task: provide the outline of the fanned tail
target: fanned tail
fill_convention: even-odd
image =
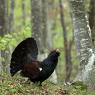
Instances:
[[[35,60],[37,59],[38,51],[37,45],[35,40],[33,39],[35,38],[28,38],[24,40],[19,44],[18,45],[14,50],[12,54],[10,66],[10,72],[13,77],[18,71],[22,69],[23,65],[29,63],[33,63],[30,61]]]

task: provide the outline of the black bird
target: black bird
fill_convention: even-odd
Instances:
[[[12,56],[10,66],[10,70],[11,76],[13,76],[19,71],[21,71],[21,75],[24,77],[28,77],[29,79],[30,80],[35,83],[36,82],[40,82],[40,86],[42,83],[42,82],[46,80],[53,72],[56,67],[58,62],[58,58],[60,54],[59,50],[57,49],[54,50],[50,52],[47,58],[42,61],[37,61],[38,52],[38,48],[36,42],[34,38],[28,38],[24,40],[14,49],[14,50],[12,54]]]

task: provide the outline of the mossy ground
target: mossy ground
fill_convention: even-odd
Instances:
[[[78,85],[70,86],[65,86],[57,84],[56,85],[48,81],[43,82],[42,86],[38,86],[37,84],[29,83],[31,84],[25,83],[24,78],[23,78],[19,76],[18,75],[12,78],[10,75],[6,74],[1,74],[0,77],[0,95],[95,95],[95,92],[88,91],[86,88],[79,85],[77,86]]]

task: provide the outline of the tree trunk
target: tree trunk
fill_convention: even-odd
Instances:
[[[67,40],[67,30],[66,31],[65,20],[64,20],[64,13],[63,13],[64,11],[63,11],[63,3],[62,3],[62,0],[59,0],[59,7],[60,7],[60,17],[61,19],[60,20],[61,20],[62,31],[63,30],[63,38],[64,38],[65,66],[67,67],[65,68],[65,83],[69,82],[70,81],[71,72],[72,72],[72,62],[71,62],[71,42],[70,45],[69,44]],[[70,47],[69,47],[70,46]]]
[[[6,30],[5,25],[6,25],[5,16],[5,1],[4,0],[0,0],[0,36],[4,36]]]
[[[15,4],[15,0],[11,0],[10,3],[10,7],[9,20],[9,27],[8,28],[10,29],[8,29],[10,33],[13,32],[14,28],[14,12]]]
[[[26,9],[25,11],[26,7],[25,4],[26,6],[25,0],[22,0],[22,22],[23,26],[25,26],[26,14]]]
[[[50,9],[53,13],[54,11],[54,10],[56,6],[55,7],[56,3],[55,5],[55,0],[53,2],[52,1],[50,6],[48,3],[47,9],[48,7],[47,11],[48,15],[47,13],[47,32],[46,36],[47,34],[46,41],[46,46],[50,52],[51,49],[52,51],[53,45],[53,32],[54,32],[53,28],[55,24],[54,25],[55,21],[55,18],[50,16],[50,11],[49,11]],[[49,80],[53,83],[56,84],[57,84],[58,80],[57,79],[57,74],[55,69]],[[52,14],[53,15],[56,13]],[[48,2],[49,4],[49,1]]]
[[[53,48],[52,43],[52,37],[53,39],[52,34],[52,27],[51,29],[52,25],[52,24],[50,20],[52,19],[50,17],[49,19],[48,12],[49,12],[48,9],[48,1],[46,0],[42,0],[42,40],[44,48],[42,49],[47,50],[47,49],[50,50]],[[51,76],[49,80],[54,83],[56,84],[57,82],[57,78],[56,71],[54,71],[54,72]],[[47,52],[44,52],[44,55],[48,55]],[[54,3],[54,2],[53,1],[53,3]],[[45,58],[45,57],[44,56],[44,58]]]
[[[48,12],[48,1],[46,0],[42,0],[42,14],[41,18],[42,22],[42,28],[41,26],[42,30],[42,38],[44,49],[46,49],[47,45],[46,47],[47,43],[46,42],[48,29],[47,26]]]
[[[95,86],[95,80],[91,77],[95,76],[95,74],[91,72],[93,72],[94,63],[95,59],[95,55],[93,51],[91,37],[89,34],[91,32],[90,30],[88,21],[87,16],[85,11],[84,0],[69,0],[70,4],[70,6],[72,14],[74,29],[74,38],[77,49],[78,56],[80,61],[80,65],[78,74],[76,78],[76,80],[82,81],[88,85],[92,86],[93,85],[92,80],[93,80]]]
[[[32,22],[31,20],[32,28],[32,36],[36,39],[39,50],[39,52],[42,52],[43,51],[42,48],[41,35],[42,37],[41,26],[41,0],[31,0],[31,14]]]
[[[9,21],[8,14],[8,0],[4,0],[5,4],[4,6],[5,6],[4,10],[5,18],[5,33],[3,34],[7,34],[9,32],[8,29],[8,19]]]
[[[0,0],[0,37],[1,35],[3,38],[4,34],[8,33],[7,32],[7,27],[6,29],[7,25],[6,23],[7,15],[7,6],[5,5],[7,5],[5,1],[6,0]],[[6,62],[2,61],[0,63],[1,68],[0,66],[1,72],[4,68],[5,70],[5,63]],[[1,58],[4,58],[5,56],[5,51],[1,51],[0,54],[1,54]]]
[[[89,18],[89,22],[91,30],[91,33],[92,41],[95,48],[95,0],[90,0],[90,7]]]

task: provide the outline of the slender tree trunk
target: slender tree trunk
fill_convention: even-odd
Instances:
[[[48,28],[47,30],[47,25],[48,13],[48,1],[46,0],[42,0],[42,17],[41,15],[42,21],[42,37],[44,49],[46,49],[47,46],[45,45],[48,43],[46,43]]]
[[[8,33],[7,32],[6,24],[7,14],[7,8],[5,0],[0,0],[0,36],[2,36],[3,38],[4,34]],[[4,68],[5,66],[5,62],[2,60],[0,63],[1,68],[0,66],[1,71],[6,68]],[[4,58],[5,56],[5,51],[1,51],[0,55],[1,53],[1,58]]]
[[[95,48],[95,0],[90,0],[90,7],[89,18],[89,22],[91,30],[91,33],[92,41]]]
[[[5,34],[9,33],[8,28],[8,19],[9,21],[8,14],[8,0],[4,0],[5,4],[5,10],[4,8],[5,12],[4,10],[5,18]]]
[[[42,0],[42,8],[41,6],[42,10],[42,17],[41,18],[42,22],[41,27],[42,25],[41,29],[42,27],[42,39],[41,37],[43,45],[43,49],[44,51],[47,50],[48,47],[48,50],[51,50],[52,46],[53,48],[52,43],[52,29],[48,27],[50,26],[48,25],[51,25],[49,16],[48,15],[48,1],[46,0]],[[51,76],[49,80],[54,83],[57,83],[57,76],[55,70],[54,72]],[[43,59],[46,57],[47,53],[45,52],[43,53],[44,55]],[[50,29],[50,30],[49,31],[49,29]]]
[[[48,9],[47,22],[47,32],[46,43],[47,45],[45,46],[49,49],[47,50],[52,50],[54,48],[53,45],[53,36],[55,24],[55,17],[56,19],[55,14],[56,7],[55,4],[56,6],[56,1],[54,0],[53,1],[51,0],[48,1],[48,7],[47,5]],[[57,84],[58,80],[57,79],[57,75],[56,71],[58,70],[54,70],[54,71],[49,80],[54,83]],[[51,14],[52,14],[52,15],[51,16]]]
[[[60,6],[60,17],[61,19],[60,20],[61,20],[62,29],[63,29],[63,38],[64,38],[65,66],[67,67],[65,68],[65,73],[67,73],[65,74],[65,82],[69,82],[70,81],[71,72],[72,72],[72,65],[71,64],[73,64],[71,63],[71,49],[70,48],[71,48],[71,45],[69,45],[68,41],[67,41],[67,30],[66,31],[65,20],[64,20],[64,13],[63,13],[63,3],[62,3],[62,0],[59,0],[59,6]],[[69,46],[70,46],[70,47]]]
[[[25,11],[26,8],[25,3],[26,5],[25,0],[22,0],[22,22],[23,26],[25,26],[26,14],[26,9]]]
[[[46,40],[46,44],[48,45],[46,45],[49,51],[50,50],[53,48],[53,34],[54,32],[53,27],[56,27],[54,26],[55,24],[55,10],[54,12],[55,6],[55,0],[51,1],[53,0],[49,0],[48,3],[48,4],[47,8],[48,6],[47,11],[48,11],[47,14],[48,12],[47,19],[47,32],[46,36],[47,34]],[[52,15],[51,16],[51,14],[52,14]]]
[[[4,36],[5,32],[5,22],[6,24],[5,17],[5,1],[4,0],[0,0],[0,36]]]
[[[14,31],[14,12],[15,4],[15,0],[11,0],[10,3],[10,14],[8,10],[9,9],[8,6],[9,3],[8,0],[7,1],[5,0],[6,4],[5,6],[6,6],[5,10],[6,22],[6,31],[9,31],[6,33],[10,33]],[[10,73],[9,72],[9,66],[11,55],[10,57],[12,50],[12,46],[11,48],[9,44],[9,48],[7,48],[4,52],[4,60],[5,60],[3,64],[6,64],[2,67],[4,67],[4,72]],[[6,51],[8,52],[5,52]]]
[[[11,0],[10,3],[10,7],[9,20],[9,30],[8,28],[9,32],[13,32],[14,30],[14,12],[15,4],[15,0]]]

